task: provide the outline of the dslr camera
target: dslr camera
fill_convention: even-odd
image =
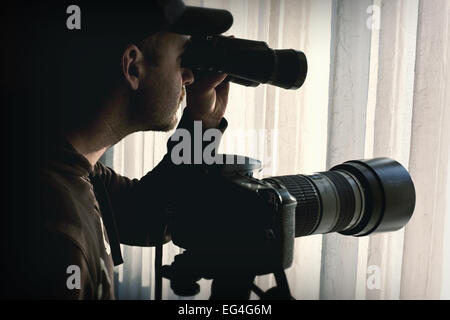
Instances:
[[[400,163],[388,158],[349,161],[334,167],[329,171],[306,175],[277,176],[261,179],[254,178],[254,173],[261,169],[261,163],[254,159],[239,156],[221,155],[235,161],[224,161],[219,164],[201,166],[202,174],[192,174],[192,178],[184,177],[189,183],[179,184],[187,186],[171,207],[169,227],[173,242],[187,251],[176,257],[171,266],[164,266],[164,276],[170,279],[172,289],[179,295],[192,295],[197,293],[199,288],[196,283],[200,278],[213,279],[211,299],[248,299],[251,290],[259,292],[262,298],[272,298],[290,299],[289,287],[283,270],[292,266],[295,238],[316,234],[338,232],[343,235],[359,237],[382,232],[396,231],[404,227],[411,217],[415,206],[415,189],[410,175]],[[264,294],[253,283],[254,276],[271,273],[275,275],[277,286]]]

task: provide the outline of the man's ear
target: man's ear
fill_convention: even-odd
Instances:
[[[135,45],[129,45],[125,50],[122,56],[122,70],[126,84],[133,90],[138,90],[141,80],[145,77],[144,61],[144,57],[142,51]]]

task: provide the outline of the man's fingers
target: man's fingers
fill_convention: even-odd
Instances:
[[[212,88],[215,88],[221,84],[225,79],[228,75],[226,74],[218,74],[213,78],[211,80]]]
[[[227,76],[226,74],[215,73],[211,72],[196,72],[194,84],[188,86],[187,89],[198,91],[208,91],[213,89],[217,87]]]
[[[216,88],[216,94],[218,99],[220,99],[223,104],[226,105],[228,100],[228,96],[230,88],[230,84],[229,81],[222,81]]]

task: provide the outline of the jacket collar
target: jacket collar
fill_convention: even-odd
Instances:
[[[43,158],[44,162],[44,166],[52,167],[59,171],[78,176],[82,176],[87,177],[93,173],[93,168],[89,161],[82,155],[76,151],[72,145],[66,140],[61,138],[52,140],[47,147]]]

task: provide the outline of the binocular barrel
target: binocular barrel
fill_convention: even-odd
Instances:
[[[225,73],[229,75],[228,80],[242,85],[255,87],[262,83],[266,83],[286,89],[297,89],[301,87],[306,79],[307,71],[307,59],[303,52],[291,49],[283,50],[273,50],[264,42],[220,36],[192,36],[191,43],[186,49],[182,57],[182,66],[191,69],[194,73],[205,71],[213,71],[221,73]]]

